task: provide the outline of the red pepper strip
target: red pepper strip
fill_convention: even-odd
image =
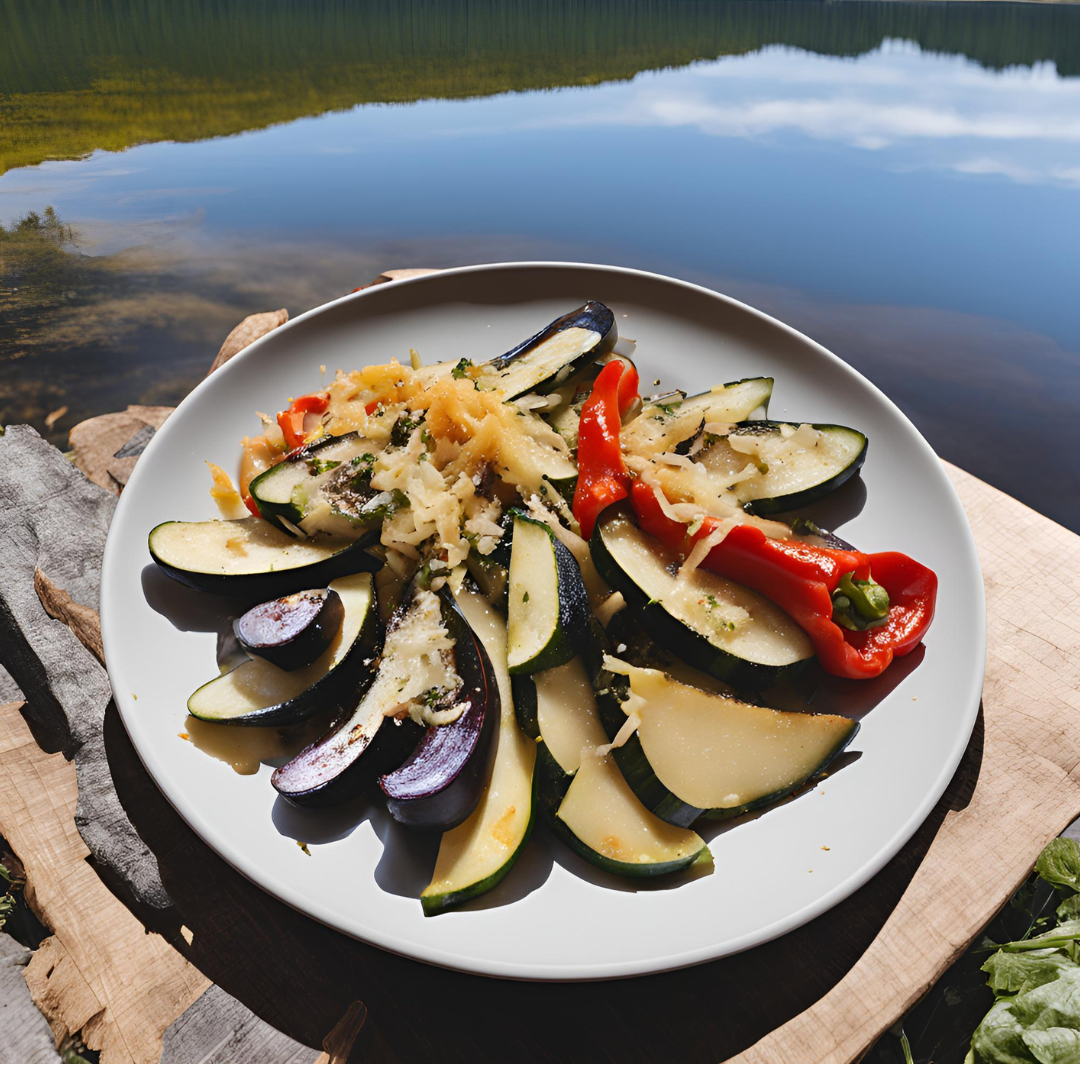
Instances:
[[[886,669],[894,657],[910,652],[922,638],[933,618],[938,580],[934,572],[898,552],[870,554],[809,545],[797,540],[771,539],[755,526],[737,525],[703,558],[702,567],[761,593],[783,608],[810,637],[821,665],[827,673],[849,678],[873,678]],[[833,621],[833,594],[843,576],[849,572],[858,580],[874,580],[889,593],[890,605],[885,624],[862,631],[846,630]],[[686,552],[720,526],[722,520],[707,516],[691,538],[687,536],[687,524],[668,517],[651,487],[640,480],[633,483],[631,498],[641,528],[674,550]]]
[[[253,517],[261,518],[261,513],[252,495],[249,494],[243,497],[243,501]]]
[[[286,444],[292,449],[300,448],[304,443],[305,435],[305,417],[308,412],[323,414],[329,403],[329,395],[321,393],[303,396],[293,401],[289,409],[277,414],[277,421],[282,431]]]
[[[623,462],[619,441],[623,403],[628,407],[638,395],[638,378],[636,368],[619,357],[608,362],[594,381],[592,391],[582,410],[578,432],[578,478],[573,501],[573,512],[585,539],[590,539],[597,517],[606,507],[625,498],[630,494],[631,476]]]

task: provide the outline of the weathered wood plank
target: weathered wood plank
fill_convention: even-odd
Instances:
[[[311,1064],[317,1059],[317,1052],[276,1030],[219,987],[212,984],[202,996],[175,1020],[165,1032],[161,1063],[166,1064]]]
[[[164,911],[170,905],[153,858],[126,817],[110,777],[102,739],[102,720],[112,693],[103,667],[65,625],[48,616],[34,586],[38,568],[78,604],[96,611],[104,543],[116,498],[95,485],[30,427],[15,424],[0,439],[0,518],[5,524],[0,533],[0,659],[25,695],[37,738],[43,747],[76,759],[82,778],[76,822],[102,868],[111,875],[117,888],[128,893],[133,903]]]
[[[0,831],[22,860],[28,877],[24,897],[52,933],[33,955],[25,971],[26,985],[51,1026],[57,1046],[70,1035],[81,1032],[85,1046],[99,1051],[104,1062],[155,1062],[161,1054],[161,1037],[168,1022],[202,994],[209,981],[160,936],[148,934],[134,915],[118,902],[87,861],[89,852],[75,828],[75,808],[78,795],[74,765],[58,753],[46,754],[34,741],[16,705],[0,706]]]
[[[1080,538],[959,469],[947,467],[965,506],[979,549],[986,586],[989,640],[984,700],[985,740],[978,782],[968,802],[951,810],[904,896],[856,967],[820,1001],[733,1060],[744,1062],[829,1062],[857,1060],[890,1025],[918,1001],[1025,879],[1042,847],[1080,813],[1080,558]]]
[[[48,1023],[33,1001],[22,973],[33,954],[5,933],[0,933],[0,1064],[53,1064],[61,1061]]]

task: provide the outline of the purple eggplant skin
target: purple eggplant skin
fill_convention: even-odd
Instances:
[[[294,806],[320,808],[338,805],[372,790],[379,775],[400,765],[414,748],[421,733],[419,726],[410,719],[400,721],[378,717],[369,717],[374,733],[352,738],[354,713],[348,712],[327,734],[274,772],[271,783],[279,795]]]
[[[332,589],[303,591],[259,604],[234,621],[233,631],[238,643],[249,656],[262,658],[287,671],[295,670],[312,662],[329,647],[340,628],[344,617],[344,606],[339,595]]]
[[[370,664],[367,670],[364,688],[365,695],[354,708],[349,708],[327,733],[273,773],[271,783],[278,794],[294,805],[312,807],[337,805],[375,787],[376,778],[401,764],[412,750],[421,734],[420,727],[410,719],[400,722],[384,717],[385,700],[371,681],[372,674],[377,681],[377,664]],[[385,642],[399,626],[415,596],[415,583],[410,586],[390,617],[384,634],[380,635],[375,655],[380,656],[385,648]]]
[[[583,366],[588,362],[612,350],[618,338],[618,332],[613,312],[600,301],[588,301],[585,305],[557,319],[528,339],[491,361],[491,365],[497,369],[502,369],[550,337],[565,330],[577,327],[586,327],[600,334],[600,341],[588,354],[580,358],[578,366]]]
[[[490,777],[493,761],[494,734],[500,722],[501,700],[493,668],[483,645],[468,625],[446,587],[441,592],[444,619],[455,640],[454,659],[462,685],[451,704],[465,703],[464,713],[450,724],[426,727],[415,751],[399,769],[381,777],[378,783],[387,798],[388,811],[400,823],[416,829],[448,831],[464,821],[477,806]]]

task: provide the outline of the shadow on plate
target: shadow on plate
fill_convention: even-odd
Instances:
[[[144,595],[149,605],[182,632],[211,632],[217,635],[216,660],[221,671],[230,670],[248,658],[237,642],[233,629],[233,622],[245,609],[237,599],[197,592],[169,578],[152,562],[143,568],[141,579]]]
[[[776,515],[777,518],[789,524],[798,518],[811,520],[821,528],[833,532],[854,519],[861,513],[867,499],[867,488],[860,475],[857,474],[834,491],[814,503],[796,510]]]

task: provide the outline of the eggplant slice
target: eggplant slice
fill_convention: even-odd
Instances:
[[[541,393],[555,389],[588,365],[613,349],[618,339],[618,330],[613,312],[605,305],[597,301],[590,301],[581,307],[559,318],[521,344],[482,366],[478,384],[481,388],[498,390],[507,401],[531,391]]]
[[[293,671],[315,661],[329,646],[341,627],[344,616],[344,606],[338,593],[333,589],[303,591],[262,603],[251,609],[233,623],[233,632],[239,645],[250,656],[264,659],[285,671]]]
[[[198,688],[188,700],[187,707],[190,715],[205,721],[237,725],[282,726],[300,722],[351,693],[359,694],[369,677],[368,673],[379,636],[378,608],[372,576],[366,572],[333,581],[329,589],[339,596],[343,609],[342,625],[332,644],[312,663],[293,671],[286,671],[262,658],[253,658]]]
[[[458,691],[458,671],[467,674],[467,662],[475,653],[472,634],[466,626],[462,633],[447,606],[453,604],[414,582],[390,618],[382,654],[368,692],[348,718],[275,772],[271,781],[279,794],[297,806],[333,805],[363,792],[376,777],[398,767],[416,744],[440,729],[416,722],[408,713],[418,700],[430,698],[432,711],[444,712],[458,703],[450,700]],[[478,800],[486,777],[490,731],[499,722],[497,689],[494,702],[482,709],[472,709],[478,698],[473,693],[466,709],[446,728],[453,728],[460,719],[468,721],[460,729],[452,746],[445,735],[430,740],[434,748],[457,760],[455,775],[453,761],[441,767],[444,783],[412,783],[410,809],[432,827],[449,827],[458,813],[466,817]],[[476,680],[462,681],[463,696],[468,696]],[[468,737],[465,727],[476,728],[480,719],[479,733]],[[430,749],[423,754],[425,762],[436,764]],[[472,745],[472,753],[462,760],[462,748]],[[460,665],[454,661],[459,644],[462,648]],[[477,779],[469,769],[482,773]]]
[[[389,812],[398,822],[416,828],[450,830],[465,820],[477,806],[491,773],[493,737],[500,722],[501,698],[493,667],[482,643],[468,625],[447,587],[441,593],[444,622],[454,636],[453,661],[459,683],[454,692],[433,702],[442,715],[458,714],[449,722],[428,726],[412,756],[398,769],[380,778],[379,784],[386,795]]]
[[[212,520],[200,522],[167,521],[152,529],[148,539],[150,555],[167,576],[196,590],[259,600],[326,585],[331,579],[361,571],[378,569],[380,562],[365,549],[377,536],[368,532],[356,539],[328,538],[316,541],[296,539],[256,517],[237,520]]]

